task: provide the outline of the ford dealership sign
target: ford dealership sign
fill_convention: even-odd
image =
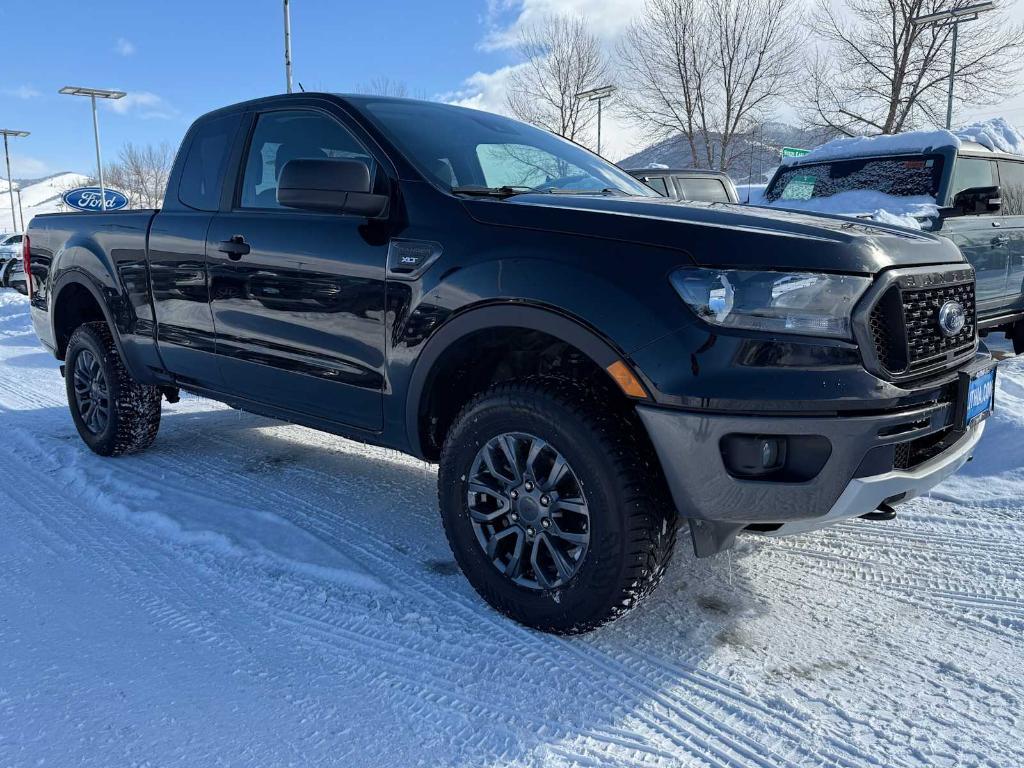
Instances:
[[[85,211],[99,211],[103,210],[100,187],[85,187],[71,190],[63,194],[62,198],[65,204],[74,209]],[[105,192],[106,211],[124,209],[128,204],[128,198],[120,192],[107,188]]]

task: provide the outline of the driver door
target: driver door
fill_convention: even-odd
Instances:
[[[227,392],[281,409],[374,432],[382,428],[385,349],[384,309],[387,238],[380,226],[364,217],[284,208],[277,201],[277,182],[286,161],[302,158],[344,157],[366,161],[373,173],[380,172],[373,159],[348,128],[330,114],[314,109],[286,109],[257,113],[243,159],[241,179],[231,210],[216,214],[206,239],[211,282],[210,300],[217,336],[217,353]]]

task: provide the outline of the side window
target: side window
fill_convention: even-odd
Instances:
[[[248,150],[239,203],[243,208],[272,209],[282,208],[277,201],[277,187],[282,169],[287,162],[294,159],[308,159],[337,158],[361,160],[370,167],[371,184],[375,176],[375,164],[371,156],[343,126],[328,116],[312,111],[293,110],[263,113],[259,116]]]
[[[676,182],[682,190],[686,200],[694,201],[729,202],[728,192],[720,179],[714,178],[686,178],[676,177]]]
[[[1000,160],[998,164],[1003,213],[1007,215],[1024,215],[1024,161]]]
[[[997,183],[995,179],[996,162],[986,159],[960,156],[956,158],[949,198],[951,203],[957,193],[970,188],[992,186]]]
[[[663,177],[646,177],[643,182],[663,196],[669,196],[669,194],[666,179]]]
[[[239,120],[238,115],[229,115],[207,121],[198,127],[191,140],[178,185],[178,201],[195,210],[214,211],[218,209],[224,174],[233,136]]]

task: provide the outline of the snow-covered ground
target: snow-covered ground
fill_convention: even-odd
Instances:
[[[438,521],[434,469],[406,457],[189,398],[166,408],[159,440],[147,454],[109,461],[88,453],[68,417],[60,374],[31,332],[24,298],[5,290],[0,304],[0,766],[504,766],[999,766],[1024,766],[1024,361],[1002,363],[998,407],[974,462],[928,497],[909,503],[891,523],[856,522],[787,540],[744,540],[734,552],[698,562],[681,545],[668,577],[651,601],[625,619],[585,637],[561,638],[534,633],[497,616],[481,602],[455,568]]]

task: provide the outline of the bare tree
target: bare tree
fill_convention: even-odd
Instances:
[[[831,128],[846,135],[895,133],[928,125],[944,125],[951,50],[952,26],[914,26],[910,20],[917,16],[966,6],[976,0],[850,0],[838,8],[829,0],[818,0],[809,24],[821,42],[808,63],[808,90],[804,106],[805,119],[814,125]],[[955,101],[961,104],[993,104],[1019,87],[1014,80],[1024,64],[1024,23],[1014,23],[1009,2],[959,27],[955,75]]]
[[[405,82],[398,80],[393,80],[384,76],[376,76],[367,83],[359,87],[359,91],[368,95],[392,97],[405,97],[409,96],[408,88]]]
[[[122,192],[128,197],[130,208],[157,208],[162,206],[168,178],[174,159],[174,151],[170,144],[164,142],[158,145],[139,146],[129,142],[122,146],[117,160],[106,164],[104,168],[104,181],[106,186]],[[93,183],[97,180],[94,174]]]
[[[623,83],[619,107],[627,117],[659,139],[682,134],[689,144],[692,162],[697,167],[727,169],[742,151],[735,139],[766,118],[784,95],[797,70],[802,36],[796,16],[798,0],[648,0],[644,13],[628,27],[618,47]]]
[[[519,36],[517,50],[524,60],[523,64],[512,72],[508,85],[507,102],[511,112],[520,119],[574,141],[584,143],[589,136],[589,129],[596,116],[588,101],[579,97],[580,92],[609,83],[610,78],[608,64],[599,41],[582,19],[558,16],[551,16],[538,23],[523,29]]]

